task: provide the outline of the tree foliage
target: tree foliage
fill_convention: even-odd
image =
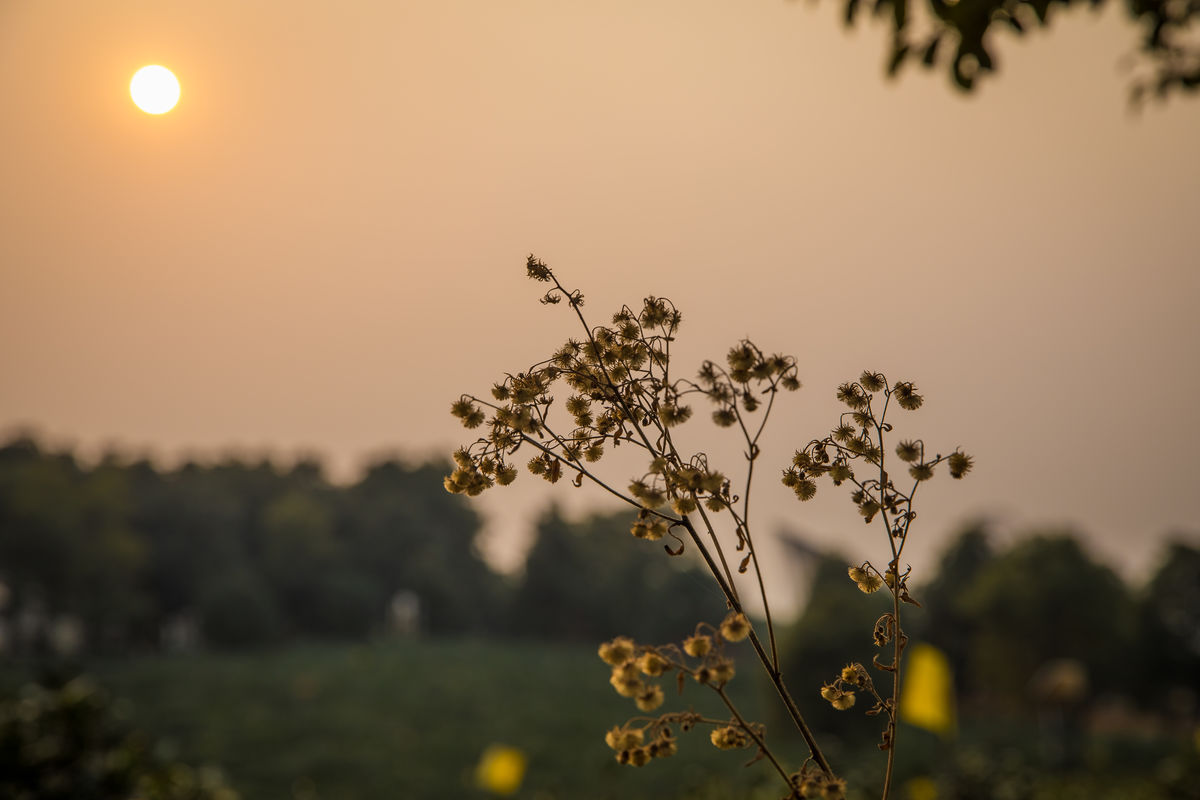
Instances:
[[[1187,687],[1195,696],[1200,694],[1200,548],[1181,541],[1174,541],[1168,545],[1156,572],[1138,598],[1138,618],[1139,650],[1145,657],[1143,673],[1154,678],[1146,682],[1147,695],[1166,701],[1170,687]]]
[[[1094,560],[1075,537],[1061,532],[1033,534],[1005,548],[996,546],[985,522],[973,522],[947,544],[934,575],[914,592],[923,607],[914,613],[912,637],[936,646],[949,657],[959,694],[1009,709],[1030,708],[1039,702],[1032,679],[1044,666],[1065,660],[1079,663],[1088,679],[1087,698],[1113,692],[1168,708],[1180,689],[1200,692],[1200,549],[1179,539],[1168,546],[1153,576],[1142,587],[1128,587],[1112,570]],[[829,669],[841,651],[855,656],[869,644],[846,633],[846,621],[869,618],[874,611],[855,598],[857,591],[845,577],[844,560],[823,556],[813,575],[803,612],[785,638],[785,646],[801,670]]]
[[[1113,571],[1090,558],[1074,537],[1059,533],[1035,536],[1019,543],[983,570],[963,601],[975,624],[972,645],[972,672],[995,692],[1020,696],[1038,668],[1053,659],[1071,658],[1085,665],[1096,688],[1115,687],[1121,683],[1123,666],[1132,644],[1133,605],[1128,590]]]
[[[535,542],[527,558],[524,574],[515,596],[512,617],[513,630],[519,634],[591,642],[627,631],[641,639],[663,641],[681,638],[693,630],[697,613],[718,617],[725,611],[720,596],[706,580],[698,565],[686,558],[683,565],[676,559],[647,557],[647,550],[660,550],[656,545],[631,538],[628,533],[633,516],[628,514],[594,516],[571,524],[553,508],[538,524]]]
[[[965,91],[973,91],[981,77],[997,69],[996,40],[1001,33],[1021,37],[1038,28],[1047,27],[1058,12],[1074,7],[1102,8],[1104,0],[930,0],[926,3],[911,3],[907,0],[874,0],[869,5],[860,0],[844,0],[845,24],[853,26],[868,9],[874,16],[885,18],[892,35],[886,71],[893,76],[907,63],[915,62],[927,68],[946,67],[955,85]],[[1191,27],[1200,16],[1200,3],[1195,0],[1124,0],[1124,11],[1137,31],[1136,48],[1143,74],[1136,76],[1132,85],[1133,99],[1138,102],[1148,91],[1163,97],[1171,92],[1194,92],[1200,85],[1200,43]]]
[[[959,691],[973,691],[979,688],[970,682],[971,647],[979,621],[967,604],[971,592],[996,556],[984,523],[974,523],[961,532],[944,550],[936,573],[919,593],[925,612],[919,615],[914,635],[938,647],[948,656]]]

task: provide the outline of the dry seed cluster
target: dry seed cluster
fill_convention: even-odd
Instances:
[[[610,683],[619,695],[633,699],[641,712],[651,712],[661,706],[665,698],[662,686],[654,681],[673,672],[680,692],[689,679],[720,692],[735,675],[734,662],[724,654],[725,643],[745,640],[751,629],[749,621],[740,613],[730,612],[717,628],[703,624],[681,643],[656,646],[640,645],[628,637],[618,637],[599,646],[598,653],[601,659],[611,667]],[[634,720],[607,732],[605,739],[620,763],[641,767],[651,759],[673,755],[676,748],[672,724],[685,731],[697,724],[717,724],[710,737],[713,744],[720,749],[744,748],[752,743],[751,729],[760,741],[763,734],[760,726],[745,726],[735,721],[714,721],[690,713],[667,713],[639,727]]]
[[[639,766],[676,752],[674,728],[684,732],[698,724],[713,725],[709,740],[720,750],[756,746],[789,786],[785,800],[813,797],[835,800],[844,797],[845,783],[833,773],[783,685],[768,604],[766,622],[771,648],[769,656],[742,613],[732,570],[707,512],[729,511],[738,551],[748,550],[736,570],[741,575],[753,563],[765,605],[766,595],[749,530],[749,486],[761,436],[777,393],[800,388],[794,357],[765,353],[747,339],[730,349],[723,364],[705,361],[694,380],[670,375],[670,349],[682,316],[665,298],[647,297],[638,311],[623,306],[606,326],[589,327],[581,312],[583,293],[565,288],[547,265],[530,255],[526,273],[536,281],[550,284],[542,303],[568,305],[581,322],[586,336],[569,340],[544,361],[494,384],[489,399],[463,394],[450,409],[467,429],[483,429],[483,436],[454,453],[455,470],[444,479],[448,491],[474,496],[494,485],[505,485],[517,478],[519,464],[553,484],[570,475],[576,487],[588,479],[639,509],[630,533],[653,542],[671,534],[683,550],[683,540],[673,530],[680,525],[693,540],[733,610],[718,628],[701,625],[684,642],[651,648],[621,636],[601,646],[600,655],[612,668],[610,684],[646,713],[661,707],[666,695],[656,680],[674,672],[681,692],[688,677],[718,693],[732,712],[729,720],[708,720],[690,711],[637,719],[609,731],[605,738],[620,763]],[[867,371],[837,388],[837,397],[847,408],[830,434],[796,451],[781,480],[802,501],[816,496],[818,478],[828,477],[835,486],[851,483],[851,499],[866,523],[883,520],[892,557],[882,571],[868,561],[848,568],[848,576],[866,594],[888,586],[894,608],[877,619],[872,635],[877,646],[893,645],[891,664],[874,657],[873,667],[893,674],[892,696],[882,698],[862,664],[849,664],[819,693],[837,709],[850,709],[864,692],[876,701],[866,714],[887,714],[880,748],[889,751],[885,787],[892,774],[900,657],[907,639],[900,625],[901,603],[919,605],[908,592],[908,569],[901,570],[901,556],[914,514],[913,495],[944,460],[952,478],[962,478],[973,466],[972,458],[958,449],[949,455],[928,454],[921,439],[902,439],[893,450],[902,467],[887,471],[885,439],[893,427],[886,419],[891,404],[913,412],[925,403],[911,381],[889,382],[882,373]],[[748,637],[811,752],[801,771],[789,774],[765,744],[762,726],[744,721],[723,690],[734,674],[733,662],[723,654],[724,644]],[[746,442],[746,497],[738,499],[724,473],[710,467],[705,454],[682,455],[673,438],[674,429],[694,416],[690,398],[700,394],[712,404],[711,420],[720,427],[738,427]],[[623,445],[645,450],[647,469],[627,483],[607,484],[592,469],[608,450]],[[703,542],[691,517],[696,511],[713,545]],[[906,471],[913,484],[904,490],[892,478]],[[564,387],[567,393],[557,410],[552,391]]]

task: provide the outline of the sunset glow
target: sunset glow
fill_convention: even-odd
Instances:
[[[920,520],[929,535],[910,544],[915,570],[929,565],[956,521],[987,510],[1016,532],[1044,519],[1074,525],[1130,571],[1148,570],[1167,531],[1190,529],[1200,431],[1147,425],[1146,388],[1173,381],[1153,414],[1186,420],[1200,388],[1196,209],[1200,209],[1200,101],[1174,101],[1130,114],[1128,75],[1114,68],[1132,33],[1121,9],[1063,14],[1045,36],[998,41],[1001,70],[969,97],[918,65],[887,81],[884,31],[864,28],[844,37],[840,5],[708,0],[359,3],[352,14],[330,2],[88,3],[0,3],[0,176],[0,339],[0,399],[0,433],[27,428],[74,443],[98,460],[109,443],[174,459],[219,457],[225,448],[323,454],[337,480],[353,480],[365,456],[381,449],[442,456],[463,432],[445,404],[503,370],[528,367],[550,337],[575,335],[568,318],[532,305],[524,258],[534,251],[587,294],[587,308],[610,312],[651,294],[671,297],[685,314],[678,364],[689,373],[745,335],[778,352],[803,353],[803,393],[773,414],[771,459],[782,460],[837,408],[831,388],[865,367],[921,379],[936,404],[915,436],[974,447],[980,476],[930,503]],[[491,527],[482,547],[505,569],[519,569],[546,495],[528,477],[477,504]],[[839,502],[806,506],[803,530],[856,558]],[[175,107],[130,103],[147,64],[181,91]],[[763,526],[793,520],[792,493],[754,490]],[[1040,443],[1062,441],[1071,465],[1052,480],[1029,463]],[[847,298],[847,287],[870,287],[888,302],[871,312]],[[696,446],[737,463],[743,453],[719,436]],[[578,491],[563,497],[571,512],[607,501]],[[1113,442],[1136,442],[1142,455],[1113,458]],[[1047,411],[1072,390],[1070,415]]]

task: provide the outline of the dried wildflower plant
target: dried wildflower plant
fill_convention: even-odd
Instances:
[[[612,669],[611,686],[647,714],[665,703],[662,681],[673,675],[680,694],[689,682],[716,693],[729,712],[728,719],[711,719],[689,711],[634,717],[604,736],[620,763],[639,766],[676,753],[676,734],[705,726],[715,747],[725,750],[754,748],[753,762],[765,761],[779,774],[789,798],[843,798],[845,785],[829,764],[782,676],[775,629],[750,525],[751,487],[760,453],[759,442],[780,392],[800,389],[796,359],[766,352],[747,339],[731,348],[722,364],[706,360],[695,377],[681,377],[671,371],[671,350],[682,316],[669,300],[648,296],[638,310],[623,306],[608,325],[590,326],[583,313],[584,295],[563,285],[547,265],[530,255],[526,263],[529,278],[548,285],[541,302],[569,305],[581,325],[582,338],[569,340],[546,359],[493,385],[489,398],[465,394],[452,404],[452,415],[482,436],[454,453],[455,469],[445,480],[447,491],[473,496],[516,479],[520,464],[552,484],[567,478],[577,487],[588,481],[637,509],[631,535],[653,541],[669,537],[666,552],[679,556],[688,542],[699,552],[725,598],[730,613],[717,627],[703,622],[681,644],[647,645],[621,636],[600,646],[599,655]],[[946,455],[929,453],[919,438],[896,443],[897,468],[887,452],[893,427],[887,416],[892,409],[917,410],[924,400],[910,381],[889,382],[882,374],[868,371],[837,388],[837,397],[847,408],[830,434],[797,450],[781,481],[803,502],[815,496],[820,479],[849,485],[851,500],[866,523],[881,522],[889,548],[881,568],[870,560],[848,568],[848,576],[866,594],[885,588],[893,595],[892,610],[878,618],[871,635],[885,656],[876,655],[871,666],[889,680],[882,694],[864,664],[849,664],[827,684],[812,691],[839,710],[851,709],[861,694],[884,723],[879,746],[887,755],[882,798],[891,794],[902,656],[906,642],[901,615],[903,604],[919,605],[908,590],[910,570],[900,561],[913,519],[916,491],[944,461],[951,476],[959,479],[971,469],[972,458],[958,450]],[[746,639],[809,751],[798,770],[790,770],[767,743],[765,727],[745,719],[725,691],[736,670],[725,645]],[[726,474],[710,465],[706,454],[685,449],[679,427],[693,416],[693,404],[707,400],[715,425],[733,429],[744,439],[745,466],[739,492]],[[645,470],[625,481],[601,475],[596,465],[609,449],[623,446],[642,453]],[[745,613],[741,591],[749,580],[763,605],[765,643]],[[559,403],[552,390],[567,394]]]

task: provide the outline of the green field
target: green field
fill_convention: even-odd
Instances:
[[[778,779],[760,763],[742,769],[750,751],[717,752],[702,729],[681,738],[679,755],[637,769],[618,765],[603,741],[604,730],[636,713],[631,701],[618,697],[608,685],[608,670],[590,646],[468,640],[409,640],[363,645],[314,644],[258,652],[145,657],[89,662],[87,672],[118,699],[119,712],[168,747],[167,755],[195,765],[218,765],[245,800],[330,800],[374,798],[486,798],[474,782],[474,769],[489,744],[517,747],[528,757],[528,773],[515,797],[527,800],[779,798]],[[1084,770],[1056,777],[1030,770],[1028,752],[1020,758],[1011,743],[1037,744],[1027,726],[1008,736],[1006,745],[994,739],[996,719],[965,726],[959,743],[950,747],[919,731],[907,731],[900,800],[906,797],[1042,799],[1065,798],[1195,798],[1200,758],[1168,759],[1158,744],[1135,759],[1126,742]],[[852,755],[834,748],[835,765],[861,789],[873,782],[881,762],[875,748]],[[709,693],[692,684],[680,699],[671,687],[664,711],[694,707],[711,716],[722,716]],[[749,718],[762,719],[763,688],[744,675],[730,685]],[[908,779],[930,767],[951,771],[940,775],[938,795],[910,793]],[[0,686],[8,693],[29,674],[12,667],[0,670]],[[1170,781],[1178,790],[1159,785],[1164,767],[1183,771]],[[804,749],[794,741],[779,748],[790,759]]]
[[[761,765],[740,769],[748,754],[716,752],[699,729],[683,739],[678,756],[637,769],[617,764],[602,739],[606,729],[637,713],[631,701],[618,697],[608,684],[608,670],[591,647],[472,641],[404,641],[360,646],[312,645],[254,653],[148,657],[89,663],[88,672],[122,702],[119,706],[137,726],[167,742],[173,756],[190,763],[221,765],[230,783],[248,800],[384,798],[482,798],[489,795],[474,787],[474,768],[487,745],[502,744],[519,748],[528,756],[528,771],[517,797],[544,800],[563,798],[652,798],[746,796],[753,784],[770,779]],[[670,691],[667,707],[679,709],[694,701],[700,711],[718,713],[699,686],[689,686],[682,701]],[[747,711],[754,714],[754,691],[750,690]]]

